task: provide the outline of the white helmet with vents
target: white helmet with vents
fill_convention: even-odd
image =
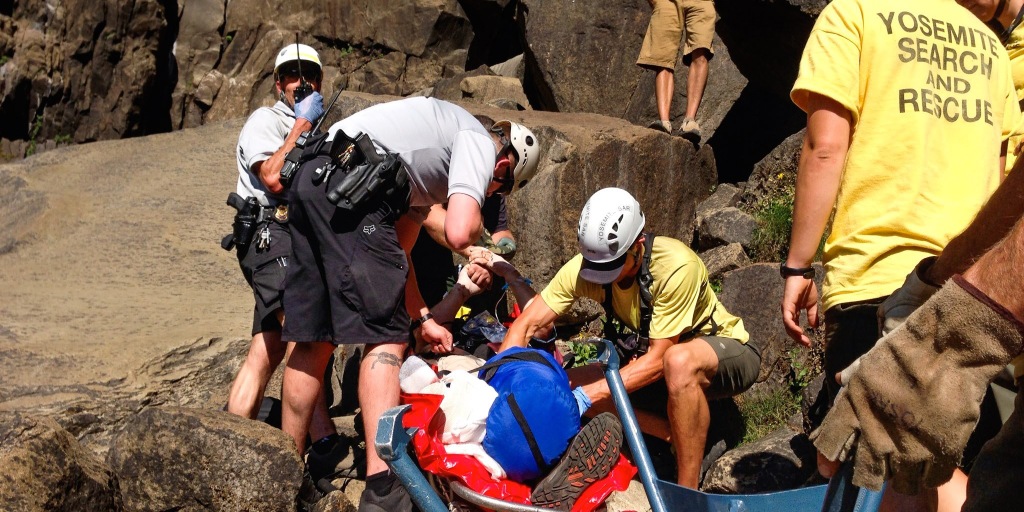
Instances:
[[[593,283],[604,284],[614,282],[618,277],[625,262],[628,250],[640,236],[645,226],[645,218],[639,204],[631,194],[621,188],[604,188],[593,194],[587,202],[581,214],[578,231],[578,240],[583,258],[580,277]]]
[[[512,150],[516,158],[516,167],[510,171],[511,180],[503,185],[502,193],[511,193],[525,186],[535,175],[539,165],[539,157],[540,149],[538,140],[531,130],[520,124],[506,120],[496,122],[490,130],[497,133],[506,150]]]

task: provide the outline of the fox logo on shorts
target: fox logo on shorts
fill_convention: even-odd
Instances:
[[[368,235],[371,235],[376,229],[375,225],[368,225],[363,227],[363,232]]]

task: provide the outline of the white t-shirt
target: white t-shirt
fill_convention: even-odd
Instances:
[[[486,128],[468,111],[449,102],[425,97],[414,97],[375,105],[354,114],[330,127],[331,139],[339,129],[351,137],[364,132],[379,146],[399,155],[409,168],[411,192],[410,207],[423,207],[443,203],[454,193],[462,193],[474,198],[482,207],[496,161],[496,147]]]
[[[236,151],[236,157],[239,176],[236,191],[242,198],[256,197],[263,206],[274,206],[283,201],[284,197],[270,193],[257,176],[251,170],[255,163],[266,160],[280,148],[295,124],[294,112],[284,103],[279,101],[272,107],[261,107],[252,113],[241,130]]]

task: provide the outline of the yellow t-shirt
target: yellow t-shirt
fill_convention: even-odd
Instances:
[[[659,236],[654,239],[650,269],[653,280],[651,291],[653,298],[651,323],[649,335],[651,339],[668,338],[691,330],[703,321],[714,311],[713,319],[719,328],[715,336],[734,338],[745,344],[749,338],[741,319],[730,314],[718,300],[708,281],[707,269],[701,260],[688,246],[673,238]],[[583,255],[578,254],[561,268],[541,294],[542,299],[558,315],[568,312],[576,298],[585,297],[604,303],[604,287],[579,278]],[[634,281],[627,290],[612,283],[612,306],[616,317],[632,330],[637,331],[640,320],[640,304],[639,285]],[[710,321],[701,328],[702,334],[710,334],[712,327]]]
[[[809,37],[791,95],[795,103],[806,111],[808,93],[813,92],[835,99],[852,113],[853,129],[830,235],[825,244],[824,261],[826,272],[822,293],[824,307],[885,296],[893,292],[921,259],[936,254],[969,223],[1000,181],[999,155],[1000,143],[1017,130],[1021,116],[1013,86],[1006,50],[990,29],[953,0],[835,0],[822,11]]]
[[[1008,38],[1005,45],[1011,63],[1012,75],[1018,102],[1024,101],[1024,22],[1015,28],[1011,33]],[[1010,171],[1015,161],[1021,155],[1016,155],[1012,153],[1024,136],[1020,135],[1010,136],[1005,169],[1007,173]]]

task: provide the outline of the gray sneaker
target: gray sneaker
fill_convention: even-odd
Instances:
[[[647,127],[653,129],[666,133],[671,134],[672,131],[671,122],[667,120],[654,119]]]
[[[685,118],[679,129],[678,135],[681,137],[690,141],[694,144],[699,144],[701,137],[701,132],[699,124],[692,118]]]

